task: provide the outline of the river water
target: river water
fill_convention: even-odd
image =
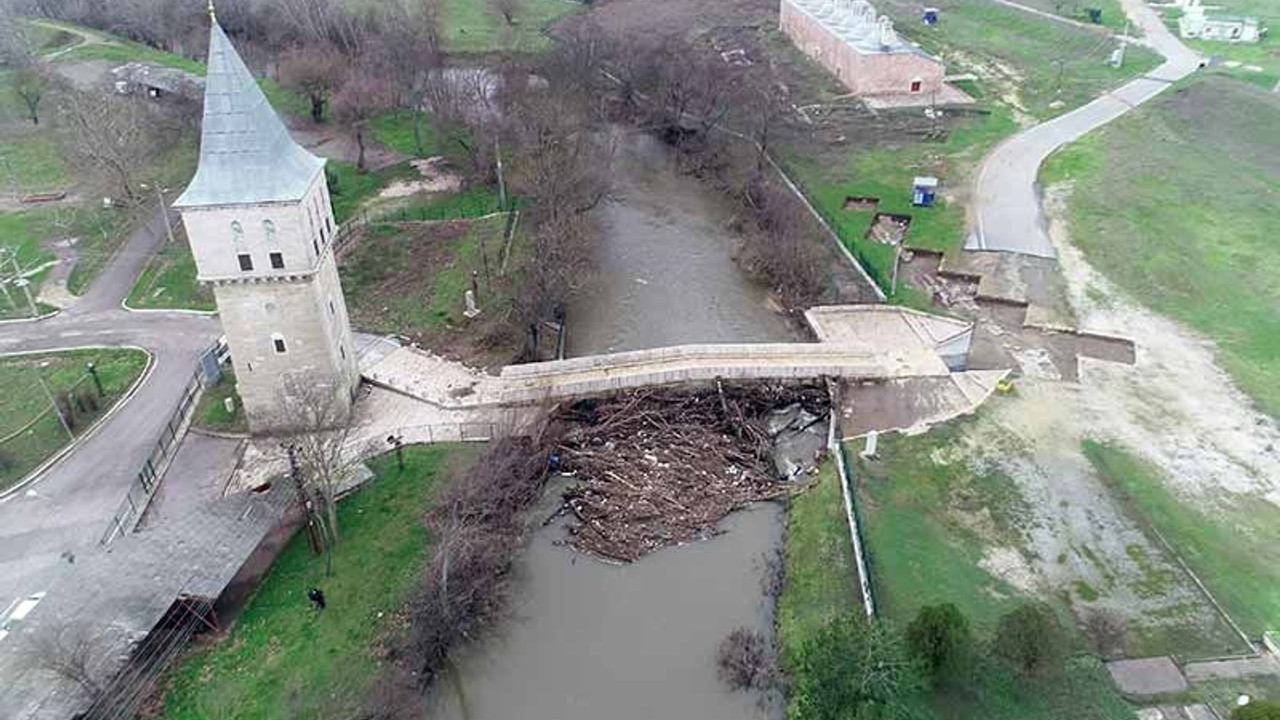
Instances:
[[[676,173],[673,152],[650,134],[615,130],[616,146],[614,161],[616,200],[600,210],[605,232],[597,257],[597,271],[567,305],[567,355],[574,356],[693,343],[722,342],[784,342],[798,339],[783,317],[770,306],[766,289],[745,276],[733,259],[736,239],[726,227],[733,215],[723,199],[695,179]]]
[[[778,710],[761,707],[754,695],[729,692],[716,676],[715,649],[733,629],[743,626],[770,632],[771,619],[761,586],[765,556],[780,544],[783,514],[776,505],[764,505],[727,517],[718,538],[658,552],[625,567],[605,564],[561,546],[565,530],[560,524],[538,529],[517,565],[516,618],[494,636],[460,654],[451,677],[439,685],[431,717],[468,720],[647,720],[658,718],[733,720],[776,717]],[[765,290],[747,279],[733,261],[734,237],[724,228],[732,215],[714,193],[676,172],[669,148],[649,135],[619,132],[615,167],[619,200],[600,210],[606,233],[598,260],[600,272],[567,309],[569,355],[577,355],[703,342],[789,342],[800,338],[768,304]],[[559,500],[553,488],[534,517],[546,517]]]

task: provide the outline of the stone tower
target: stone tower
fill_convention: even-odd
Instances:
[[[197,268],[199,281],[212,286],[237,377],[238,389],[252,432],[259,433],[290,429],[298,403],[314,403],[319,396],[333,397],[342,413],[348,410],[359,379],[356,352],[331,242],[336,231],[322,161],[294,142],[215,18],[210,32],[199,166],[194,178],[175,206],[180,208]]]

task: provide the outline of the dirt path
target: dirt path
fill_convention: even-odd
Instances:
[[[1031,508],[1026,528],[1026,548],[991,548],[983,567],[1025,590],[1067,596],[1082,621],[1098,610],[1116,613],[1127,620],[1130,631],[1124,647],[1112,651],[1131,655],[1170,651],[1193,657],[1243,651],[1242,643],[1191,580],[1149,536],[1098,475],[1081,448],[1085,440],[1114,443],[1159,468],[1174,495],[1201,511],[1212,513],[1241,494],[1280,503],[1280,425],[1257,410],[1216,363],[1213,344],[1184,327],[1135,304],[1096,272],[1070,243],[1062,218],[1062,191],[1046,193],[1051,236],[1060,261],[1069,300],[1083,329],[1131,338],[1136,345],[1134,365],[1080,358],[1078,382],[1061,382],[1051,373],[1022,372],[1016,394],[990,405],[968,431],[965,446],[951,449],[979,464],[995,465],[1014,479]]]

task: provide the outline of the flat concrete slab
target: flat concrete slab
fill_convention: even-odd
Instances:
[[[1185,692],[1188,688],[1188,684],[1181,671],[1170,657],[1157,657],[1115,661],[1107,663],[1107,669],[1120,691],[1127,695],[1144,697]]]

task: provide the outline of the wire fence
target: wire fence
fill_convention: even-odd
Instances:
[[[153,496],[164,473],[177,451],[189,420],[204,389],[220,380],[220,367],[227,357],[225,345],[217,344],[203,353],[200,360],[186,384],[176,405],[153,448],[141,467],[100,541],[104,546],[135,527]]]

